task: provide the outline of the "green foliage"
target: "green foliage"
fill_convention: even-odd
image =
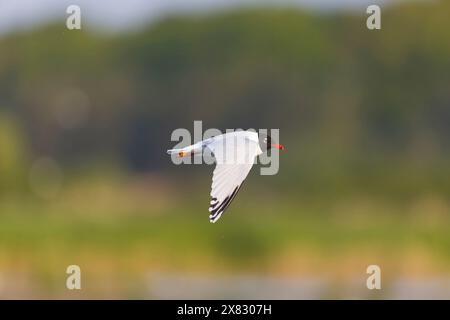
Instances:
[[[5,193],[14,192],[24,187],[26,173],[27,155],[25,137],[17,121],[14,116],[5,112],[0,112],[0,195]]]
[[[122,164],[133,170],[159,170],[170,165],[162,155],[172,144],[169,139],[172,130],[179,127],[191,128],[194,120],[203,120],[205,128],[281,128],[281,138],[288,147],[289,156],[282,158],[284,177],[296,177],[296,180],[280,177],[279,186],[294,191],[334,194],[356,192],[363,189],[369,193],[379,192],[398,196],[428,191],[445,193],[449,190],[450,124],[450,48],[448,42],[450,26],[446,15],[448,3],[437,5],[404,4],[383,9],[383,30],[369,32],[362,17],[346,13],[317,15],[292,9],[239,10],[211,15],[171,17],[136,32],[106,36],[87,30],[72,33],[59,24],[26,33],[12,34],[0,40],[0,94],[26,129],[26,143],[33,146],[33,153],[44,153],[57,158],[64,165],[80,165],[101,159]],[[90,117],[79,127],[68,130],[59,126],[57,120],[61,94],[74,89],[88,97]]]

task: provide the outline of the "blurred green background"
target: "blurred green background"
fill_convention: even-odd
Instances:
[[[238,7],[223,11],[169,15],[131,30],[107,33],[84,23],[82,30],[68,31],[63,19],[0,34],[0,298],[259,298],[367,298],[450,297],[450,33],[450,2],[406,2],[382,8],[382,31],[368,31],[365,10],[315,10],[299,7]],[[171,132],[178,127],[193,130],[193,120],[203,120],[203,128],[280,128],[280,139],[288,149],[281,154],[279,175],[261,177],[254,168],[241,192],[219,222],[211,225],[207,217],[212,166],[174,166],[165,152],[176,143],[170,141]],[[65,288],[67,265],[78,264],[82,271],[82,291],[70,291]],[[382,291],[366,289],[366,268],[375,263],[382,269]],[[249,280],[249,289],[240,287]]]

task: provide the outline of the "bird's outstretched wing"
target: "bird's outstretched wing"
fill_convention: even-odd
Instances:
[[[216,167],[213,173],[211,192],[211,200],[209,210],[210,214],[209,218],[212,223],[216,222],[234,199],[240,188],[243,182],[252,168],[255,158],[259,153],[259,146],[256,142],[247,140],[245,144],[241,144],[225,146],[220,143],[213,144],[208,146],[212,151],[216,160]],[[229,159],[234,157],[234,161]]]

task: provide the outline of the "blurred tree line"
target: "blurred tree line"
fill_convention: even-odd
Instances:
[[[164,150],[171,147],[170,134],[177,127],[192,129],[194,120],[203,120],[203,128],[281,128],[281,138],[288,148],[282,163],[291,181],[302,184],[305,190],[321,189],[326,185],[333,190],[347,183],[357,187],[370,181],[379,189],[403,179],[401,189],[413,185],[449,191],[450,109],[450,4],[445,2],[438,5],[407,4],[383,10],[382,31],[368,31],[365,26],[365,14],[313,14],[295,10],[277,9],[241,10],[213,15],[172,17],[131,33],[105,35],[94,32],[87,27],[80,31],[68,31],[62,23],[28,31],[17,32],[0,38],[0,188],[11,184],[33,156],[50,155],[67,166],[93,162],[116,162],[132,171],[157,170],[170,167]]]

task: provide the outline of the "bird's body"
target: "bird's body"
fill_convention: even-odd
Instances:
[[[202,154],[204,149],[207,147],[215,154],[220,148],[226,147],[227,144],[230,145],[234,144],[238,146],[246,142],[246,141],[256,143],[259,147],[258,133],[251,131],[235,131],[231,132],[209,138],[186,147],[178,149],[171,149],[166,151],[170,154],[178,154],[178,156],[183,157],[190,155],[195,155]],[[233,152],[233,148],[229,148],[230,152]],[[261,148],[259,150],[261,155]],[[236,154],[238,152],[236,149]]]
[[[168,154],[176,154],[180,157],[203,154],[204,149],[208,148],[214,156],[216,163],[216,167],[213,173],[211,192],[211,200],[209,209],[211,222],[216,222],[231,203],[251,169],[257,156],[263,153],[261,145],[275,146],[279,149],[284,149],[283,145],[271,145],[269,136],[262,141],[260,136],[257,132],[251,131],[234,131],[207,139],[186,147],[179,149],[174,149],[168,150]]]

